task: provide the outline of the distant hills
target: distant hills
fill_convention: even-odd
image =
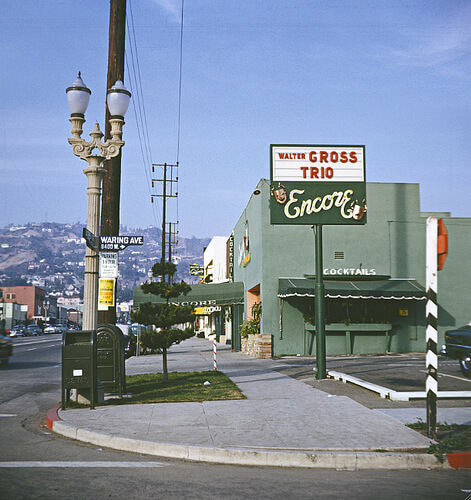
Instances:
[[[25,284],[38,286],[55,295],[75,295],[83,293],[84,266],[86,245],[82,238],[83,224],[65,224],[46,222],[48,223],[32,223],[20,226],[10,225],[0,229],[0,286],[9,286]],[[121,227],[120,235],[144,235],[144,246],[131,246],[119,253],[119,261],[118,300],[129,300],[132,296],[132,289],[147,279],[148,272],[161,255],[161,229],[151,226],[145,229]],[[189,266],[194,263],[203,264],[203,249],[209,244],[210,238],[180,238],[174,256],[177,263],[177,280],[183,279],[189,283],[195,283],[199,279],[189,276]]]

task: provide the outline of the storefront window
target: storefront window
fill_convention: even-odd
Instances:
[[[391,301],[369,299],[331,299],[327,298],[325,302],[325,310],[326,324],[337,323],[351,324],[374,323],[391,323],[394,316],[394,312],[397,309]],[[305,316],[305,321],[315,325],[314,302],[310,301],[308,313]]]

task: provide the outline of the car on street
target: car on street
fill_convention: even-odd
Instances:
[[[34,336],[41,335],[42,333],[42,329],[36,324],[31,324],[26,327],[25,334],[27,336]]]
[[[124,344],[125,358],[127,359],[131,357],[136,355],[137,339],[136,335],[130,334],[128,335],[123,335],[124,339]]]
[[[471,324],[454,330],[445,331],[445,343],[442,347],[440,353],[451,359],[457,359],[460,365],[461,371],[466,377],[471,377]]]
[[[23,325],[15,325],[10,331],[10,337],[17,337],[24,336],[25,334],[26,327]]]
[[[0,331],[0,362],[3,364],[7,364],[9,360],[9,358],[12,354],[13,350],[13,343],[11,339],[7,336],[3,335]]]
[[[52,325],[48,325],[44,330],[44,334],[55,334],[59,333],[61,334],[65,332],[68,328],[65,325],[61,324],[54,324]]]

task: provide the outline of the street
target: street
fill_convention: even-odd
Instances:
[[[5,499],[28,498],[152,498],[248,498],[255,496],[262,498],[447,498],[465,499],[471,489],[471,471],[381,471],[313,470],[226,466],[178,461],[121,452],[86,445],[52,434],[45,425],[45,413],[60,401],[60,350],[61,335],[51,335],[15,339],[14,353],[8,366],[0,368],[0,497]],[[286,360],[287,364],[296,365],[292,360]]]

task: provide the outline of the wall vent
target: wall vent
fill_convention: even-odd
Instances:
[[[343,260],[344,258],[344,252],[342,251],[338,251],[334,252],[334,258],[337,260]]]

